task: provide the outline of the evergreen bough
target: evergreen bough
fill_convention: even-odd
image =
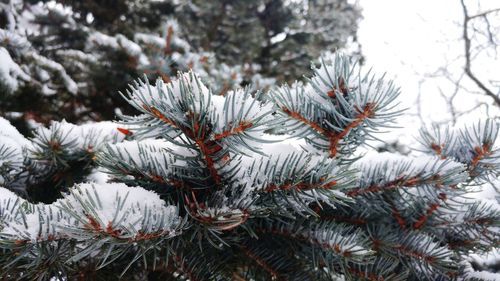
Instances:
[[[30,142],[6,125],[0,144],[0,210],[0,277],[7,279],[38,280],[58,279],[192,280],[451,280],[472,278],[473,272],[463,257],[468,253],[487,251],[498,245],[499,210],[492,205],[468,198],[470,188],[490,181],[500,172],[499,152],[495,146],[499,126],[492,119],[454,130],[421,130],[421,154],[415,157],[380,154],[371,157],[355,152],[359,146],[374,138],[374,133],[393,124],[399,113],[397,99],[400,90],[384,78],[363,72],[345,56],[324,59],[308,82],[279,87],[264,95],[245,89],[227,92],[225,96],[214,96],[193,72],[183,73],[169,83],[138,81],[123,96],[140,114],[122,117],[121,124],[100,123],[77,126],[62,122],[39,130]]]
[[[218,0],[214,1],[196,0],[115,0],[111,1],[93,0],[0,0],[0,114],[10,121],[25,135],[31,133],[33,121],[47,125],[53,119],[63,119],[76,123],[113,119],[117,111],[129,113],[127,103],[116,93],[127,88],[127,84],[136,77],[145,73],[151,83],[159,77],[167,82],[179,72],[195,71],[204,83],[210,87],[214,94],[221,94],[240,86],[251,85],[260,90],[277,82],[291,81],[310,71],[310,60],[317,60],[321,51],[331,51],[339,49],[356,49],[356,33],[361,13],[357,4],[344,0],[302,0],[298,1],[268,0]]]

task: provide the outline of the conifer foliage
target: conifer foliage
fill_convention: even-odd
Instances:
[[[278,88],[264,95],[245,89],[230,91],[224,96],[216,95],[192,72],[182,73],[168,83],[158,80],[154,86],[146,80],[137,80],[123,96],[136,109],[137,115],[123,116],[120,124],[97,124],[86,127],[54,122],[50,129],[42,129],[34,139],[23,144],[12,140],[21,137],[12,129],[0,143],[0,231],[0,276],[9,279],[92,278],[143,280],[449,280],[469,276],[470,270],[462,256],[470,251],[487,251],[498,244],[499,209],[467,197],[470,186],[487,182],[500,171],[499,152],[495,145],[499,125],[490,119],[462,129],[421,131],[422,154],[417,158],[382,154],[365,158],[355,151],[378,131],[391,126],[400,113],[397,101],[399,89],[389,80],[361,70],[346,56],[325,58],[308,81]],[[70,171],[75,161],[92,174],[79,176],[75,185],[57,181]],[[60,195],[49,202],[33,204],[33,194],[26,187]]]
[[[207,1],[189,0],[185,1],[169,0],[85,0],[0,0],[0,114],[10,121],[25,134],[29,133],[32,120],[47,125],[50,120],[64,118],[71,122],[80,122],[108,120],[115,117],[115,112],[128,109],[127,105],[116,92],[126,90],[128,82],[146,73],[151,82],[160,77],[167,82],[179,72],[193,70],[214,93],[223,94],[229,90],[242,85],[251,85],[260,89],[277,81],[290,81],[308,72],[310,61],[318,58],[321,51],[330,51],[348,47],[355,41],[360,8],[346,0],[307,0],[293,1],[273,0],[231,1],[225,0]]]

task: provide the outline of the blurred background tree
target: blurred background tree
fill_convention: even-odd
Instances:
[[[321,51],[333,51],[350,46],[352,53],[360,53],[356,43],[356,33],[361,15],[359,7],[346,0],[297,1],[281,0],[237,1],[198,1],[95,0],[85,1],[63,0],[58,1],[0,0],[0,13],[0,114],[8,119],[25,134],[29,133],[36,123],[46,124],[51,120],[65,119],[71,122],[97,121],[114,119],[117,113],[126,112],[126,106],[117,91],[126,89],[128,83],[145,73],[151,81],[161,76],[166,82],[180,70],[195,69],[215,93],[223,94],[236,86],[254,85],[260,89],[276,82],[290,82],[310,72],[310,62],[318,57]]]

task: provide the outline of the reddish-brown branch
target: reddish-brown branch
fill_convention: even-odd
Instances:
[[[154,107],[150,107],[146,105],[143,105],[143,108],[147,111],[154,115],[157,118],[167,124],[175,128],[178,128],[177,124],[172,120],[171,120],[164,115],[157,109]]]
[[[353,129],[357,127],[364,121],[369,118],[373,116],[375,112],[375,104],[371,103],[367,103],[363,109],[361,110],[358,109],[358,113],[353,121],[346,125],[346,126],[342,131],[337,133],[328,131],[326,130],[317,123],[309,120],[297,112],[292,111],[283,105],[281,109],[292,118],[297,120],[307,125],[320,134],[329,139],[330,144],[329,147],[329,157],[332,158],[336,156],[338,148],[338,145],[343,138]]]
[[[107,226],[104,230],[98,221],[94,217],[87,215],[89,222],[83,226],[90,230],[91,230],[97,234],[106,235],[119,239],[125,239],[119,235],[123,232],[119,229],[114,229],[111,222],[108,222]],[[126,239],[130,242],[136,242],[145,240],[149,240],[161,237],[162,236],[169,235],[170,233],[168,230],[158,231],[151,233],[145,233],[138,230],[138,234],[133,238]]]
[[[152,174],[148,177],[154,182],[163,184],[164,182],[165,184],[165,179],[164,181],[163,177],[160,176],[155,174]]]
[[[191,216],[203,224],[212,225],[221,231],[228,231],[233,229],[243,224],[247,221],[250,216],[249,212],[244,211],[241,215],[231,216],[231,214],[228,214],[227,217],[222,216],[227,219],[232,221],[221,220],[220,217],[215,217],[204,215],[190,209]]]
[[[362,111],[358,109],[358,113],[355,119],[344,128],[341,132],[332,134],[329,137],[330,143],[330,147],[329,149],[330,153],[329,157],[332,158],[336,156],[339,142],[353,129],[357,127],[365,120],[373,116],[375,107],[374,103],[367,103]]]
[[[334,88],[331,90],[327,92],[327,95],[332,98],[335,98],[338,91],[339,92],[343,94],[344,96],[348,94],[349,89],[348,89],[344,79],[343,77],[340,77],[338,83],[339,83],[339,87],[338,88]]]
[[[438,202],[434,203],[432,203],[426,211],[425,214],[421,215],[417,221],[413,224],[414,229],[419,229],[426,223],[429,218],[438,208],[440,206]],[[447,196],[446,193],[439,193],[437,197],[443,202],[447,200]]]
[[[339,222],[347,223],[351,224],[362,225],[366,224],[368,222],[364,219],[360,218],[355,218],[344,216],[335,215],[331,215],[321,214],[320,217],[321,219],[326,220],[331,220]]]
[[[475,219],[468,219],[458,222],[450,222],[446,221],[432,224],[433,227],[446,226],[448,226],[460,224],[476,224],[481,225],[488,226],[494,223],[494,220],[491,218],[479,218]]]
[[[215,161],[212,157],[213,153],[214,153],[213,149],[208,146],[207,145],[204,141],[204,140],[199,138],[195,138],[195,142],[199,148],[202,155],[205,160],[208,169],[211,176],[214,180],[216,184],[220,184],[221,180],[221,176],[219,175],[217,170],[215,167]]]
[[[51,147],[51,150],[55,151],[59,151],[61,148],[61,143],[60,143],[56,140],[51,140],[48,142],[50,149]]]
[[[432,203],[426,211],[425,214],[421,215],[414,224],[413,227],[415,229],[420,229],[426,222],[429,218],[438,208],[440,206],[439,203]]]
[[[471,162],[471,166],[474,167],[476,167],[481,160],[485,157],[491,153],[491,144],[487,143],[485,143],[481,146],[483,147],[476,146],[474,149],[475,155]]]
[[[119,229],[114,229],[111,220],[106,227],[106,232],[109,236],[117,238],[119,238],[122,231]]]
[[[392,190],[402,186],[411,187],[419,185],[425,182],[419,177],[415,176],[410,178],[406,179],[402,177],[397,178],[382,185],[372,185],[367,188],[357,188],[347,192],[347,196],[354,197],[368,193],[374,193],[384,191]]]
[[[123,134],[127,136],[129,136],[133,134],[130,130],[123,128],[118,127],[117,130]]]
[[[254,231],[264,233],[269,233],[282,236],[289,238],[293,238],[302,241],[307,241],[315,245],[324,249],[329,249],[346,258],[351,256],[352,252],[348,250],[344,250],[339,244],[324,242],[317,239],[309,236],[303,233],[293,233],[285,229],[273,228],[258,228]]]
[[[182,181],[180,180],[170,179],[169,178],[168,183],[177,189],[187,189],[189,190],[192,189],[188,186]]]
[[[439,144],[432,143],[431,146],[431,148],[436,154],[438,156],[442,159],[446,159],[446,156],[442,154],[443,145],[437,145]]]
[[[246,121],[241,121],[238,126],[229,130],[223,132],[214,136],[214,140],[218,141],[225,138],[235,135],[243,133],[246,130],[252,127],[254,125],[250,122]]]
[[[285,280],[281,278],[280,277],[276,270],[275,270],[265,261],[257,255],[255,254],[246,247],[244,246],[240,246],[241,249],[244,254],[253,260],[273,277],[273,279],[280,280]]]
[[[65,239],[67,238],[67,236],[60,234],[57,236],[53,234],[49,234],[45,237],[39,235],[38,238],[37,236],[36,242],[50,242]],[[27,244],[31,244],[35,243],[33,242],[29,239],[17,239],[13,241],[16,246],[22,246]]]
[[[349,271],[360,278],[360,280],[379,281],[385,281],[385,279],[381,277],[379,277],[374,273],[372,273],[355,269],[353,268],[348,268]]]
[[[218,95],[221,96],[225,96],[230,89],[230,86],[228,82],[225,82],[223,85],[223,86],[221,90]]]
[[[401,229],[405,230],[406,228],[406,222],[402,216],[401,215],[399,210],[393,205],[395,204],[391,204],[391,212],[393,216],[397,222]]]
[[[167,35],[165,41],[165,45],[164,54],[166,55],[170,55],[172,52],[171,45],[173,33],[174,31],[172,26],[169,26],[167,30]]]
[[[239,273],[235,272],[233,272],[232,277],[234,281],[247,281],[246,279],[242,277]]]
[[[337,181],[333,180],[332,181],[325,183],[303,183],[303,182],[295,184],[287,183],[280,185],[273,184],[269,184],[264,190],[266,192],[272,192],[278,190],[288,191],[292,190],[296,191],[301,190],[322,189],[330,189],[337,184]]]
[[[188,137],[194,140],[200,151],[204,160],[205,160],[207,167],[211,176],[214,180],[216,184],[221,184],[221,177],[215,167],[215,161],[213,155],[222,149],[222,147],[214,141],[207,141],[208,129],[206,128],[201,128],[199,123],[196,119],[196,114],[188,114],[193,120],[193,128],[192,132],[189,128],[180,127],[172,120],[163,115],[158,109],[144,105],[143,107],[149,112],[153,114],[157,118],[167,124],[175,128],[179,129]],[[201,129],[201,135],[199,133]]]
[[[173,264],[174,262],[177,266],[176,267],[177,270],[172,270],[172,272],[179,270],[183,273],[186,274],[189,280],[196,281],[198,280],[195,276],[194,272],[188,267],[186,265],[182,257],[174,253],[173,256]]]
[[[22,246],[28,244],[30,244],[30,240],[28,239],[16,239],[14,242],[15,245],[18,246]]]
[[[208,140],[207,137],[209,135],[210,129],[206,127],[201,127],[197,119],[197,114],[193,113],[188,114],[193,121],[193,131],[186,129],[183,130],[185,134],[189,137],[194,140],[200,151],[205,161],[210,174],[216,184],[220,184],[222,179],[217,170],[215,166],[215,160],[212,156],[223,148],[219,144],[214,141]]]
[[[96,219],[89,215],[87,215],[89,222],[83,225],[85,228],[94,232],[94,234],[102,236],[110,236],[116,239],[124,241],[132,242],[136,242],[154,239],[169,235],[172,233],[167,230],[161,230],[151,233],[147,233],[140,231],[132,238],[124,238],[121,234],[123,233],[121,229],[115,229],[110,221],[108,223],[105,229],[103,229]],[[68,239],[72,239],[66,235],[62,234],[58,234],[57,236],[53,234],[50,234],[45,237],[38,236],[36,242],[48,242]],[[25,239],[18,239],[14,241],[15,245],[20,246],[27,244],[32,244],[31,240]]]
[[[88,219],[88,223],[84,225],[84,227],[90,230],[92,230],[96,232],[102,232],[102,228],[100,224],[95,218],[90,215],[86,215],[87,219]]]
[[[448,243],[448,247],[451,249],[455,249],[469,246],[473,245],[479,242],[479,240],[475,239],[471,239],[473,240],[463,240],[450,242]]]
[[[307,125],[320,134],[327,136],[329,136],[329,133],[317,123],[314,122],[309,120],[300,114],[300,113],[292,111],[286,107],[282,105],[282,110],[288,115],[292,118],[297,120]]]
[[[188,186],[183,181],[174,179],[166,179],[159,175],[153,174],[148,175],[148,177],[150,180],[156,183],[163,184],[167,184],[171,185],[177,189],[186,189],[190,190],[191,188]]]
[[[405,219],[401,214],[399,210],[392,199],[391,198],[387,196],[383,196],[384,199],[390,207],[391,209],[391,213],[393,217],[401,229],[404,231],[406,230],[407,223]]]
[[[206,205],[202,202],[198,202],[196,196],[195,192],[191,192],[191,198],[187,195],[183,195],[191,217],[200,222],[207,225],[211,225],[217,227],[218,230],[225,231],[231,230],[243,224],[247,221],[251,214],[246,210],[240,210],[242,214],[233,214],[229,213],[225,215],[222,215],[223,220],[220,219],[220,216],[211,216],[198,212],[206,209]]]
[[[162,231],[157,231],[150,233],[139,231],[138,232],[133,238],[129,239],[130,242],[135,242],[151,240],[165,236],[170,234],[170,231],[164,230]]]
[[[403,246],[403,245],[399,245],[395,247],[395,249],[404,254],[408,256],[410,256],[416,258],[420,260],[423,260],[429,263],[433,263],[435,261],[435,257],[426,255],[426,254],[418,252],[419,251],[409,249]]]
[[[378,252],[380,248],[383,244],[383,243],[380,239],[372,238],[371,237],[372,244],[373,242],[373,246],[372,248],[376,251]]]

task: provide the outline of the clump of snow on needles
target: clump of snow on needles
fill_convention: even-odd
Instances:
[[[0,118],[0,169],[5,169],[14,170],[18,168],[22,165],[23,159],[23,149],[30,143],[27,139],[19,133],[15,127],[11,125],[9,121],[1,117]],[[5,179],[0,175],[0,185],[3,184]]]
[[[0,214],[0,236],[34,242],[52,236],[77,234],[82,235],[82,230],[93,232],[97,229],[105,229],[109,226],[119,230],[121,234],[131,236],[137,235],[141,231],[149,232],[169,230],[180,222],[176,207],[167,205],[157,194],[139,187],[129,187],[122,183],[109,183],[105,184],[83,183],[77,185],[63,198],[51,204],[18,204],[24,201],[6,189],[0,187]]]
[[[19,85],[18,78],[25,81],[29,81],[30,77],[23,71],[19,65],[14,62],[6,49],[0,46],[0,85],[8,89],[8,92],[13,92],[17,90]]]

